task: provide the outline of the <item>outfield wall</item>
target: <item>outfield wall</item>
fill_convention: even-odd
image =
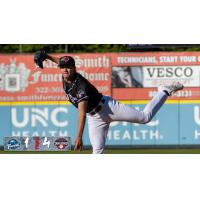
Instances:
[[[200,105],[199,107],[200,100],[187,102],[178,100],[172,100],[167,102],[153,120],[149,123],[145,125],[134,124],[123,122],[115,122],[111,123],[107,140],[107,145],[183,145],[187,145],[200,144]],[[74,142],[77,128],[77,113],[75,108],[67,102],[42,102],[33,103],[29,102],[25,103],[14,103],[1,103],[0,110],[1,125],[0,128],[0,144],[3,144],[3,136],[70,136]],[[141,110],[142,110],[147,102],[148,101],[124,101],[122,102]],[[88,127],[86,124],[83,141],[85,145],[90,145],[88,134]]]
[[[114,98],[138,109],[143,109],[145,104],[156,94],[158,84],[166,84],[176,81],[182,82],[185,86],[184,90],[178,92],[170,98],[161,110],[156,116],[153,121],[146,125],[142,125],[118,122],[111,123],[109,131],[107,145],[130,145],[134,144],[141,145],[196,145],[200,144],[200,60],[200,52],[148,52],[146,53],[105,53],[83,54],[71,54],[75,59],[78,72],[84,76],[93,84],[97,87],[99,91],[105,95],[110,95]],[[33,54],[0,54],[0,145],[3,145],[3,136],[71,136],[73,142],[77,128],[77,113],[75,108],[67,101],[62,88],[61,75],[59,70],[55,64],[49,61],[44,61],[44,70],[36,70],[33,60]],[[85,145],[89,145],[88,128],[86,125],[84,140]],[[54,54],[61,57],[64,54]]]

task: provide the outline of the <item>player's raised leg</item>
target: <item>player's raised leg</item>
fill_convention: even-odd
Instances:
[[[122,104],[121,104],[116,101],[112,99],[110,103],[110,107],[112,111],[112,114],[110,114],[110,117],[112,121],[124,121],[143,124],[150,122],[155,115],[165,102],[167,98],[175,92],[183,89],[183,85],[179,83],[173,83],[173,84],[166,86],[162,86],[158,88],[158,92],[154,97],[145,107],[143,111],[139,111],[129,106]]]

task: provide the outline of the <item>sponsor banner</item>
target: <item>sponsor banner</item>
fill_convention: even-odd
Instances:
[[[196,65],[198,66],[157,66],[129,67],[113,67],[112,69],[112,73],[113,77],[116,74],[119,78],[112,81],[113,87],[120,88],[127,88],[131,87],[140,88],[150,88],[154,87],[158,85],[168,84],[178,80],[182,83],[183,83],[185,87],[200,87],[200,65]]]
[[[70,151],[71,149],[71,142],[70,137],[16,137],[10,136],[12,137],[4,137],[4,150],[7,151]]]
[[[199,99],[200,97],[200,52],[152,52],[150,53],[105,53],[83,54],[70,54],[75,58],[77,70],[81,74],[97,87],[98,90],[105,95],[112,95],[114,98],[124,100],[133,100],[150,99],[155,92],[158,85],[163,84],[168,84],[176,80],[182,82],[186,88],[171,99]],[[62,76],[55,63],[49,61],[44,61],[44,70],[36,69],[33,60],[33,54],[0,54],[0,102],[45,101],[62,101],[66,99],[62,86]],[[55,54],[55,56],[62,56],[65,54]]]
[[[143,52],[141,53],[123,53],[111,54],[112,64],[114,66],[166,66],[170,65],[171,66],[178,65],[182,66],[193,65],[200,65],[200,52]]]
[[[63,91],[62,84],[62,76],[59,69],[57,68],[56,64],[50,61],[44,61],[44,70],[36,69],[35,65],[33,61],[33,55],[9,54],[0,54],[0,102],[15,101],[49,101],[66,100],[65,95]],[[106,54],[73,54],[72,56],[74,57],[76,62],[77,70],[79,72],[96,86],[100,92],[101,92],[105,95],[110,95],[111,80],[110,76],[111,70],[110,57]],[[57,55],[58,56],[64,56],[61,54]]]
[[[152,94],[156,92],[158,85],[166,85],[170,84],[175,81],[178,81],[184,84],[185,88],[183,91],[181,91],[172,97],[172,99],[200,99],[200,52],[185,52],[177,53],[173,52],[171,53],[165,52],[161,53],[155,52],[157,53],[126,53],[112,54],[112,94],[114,98],[124,100],[131,100],[148,99],[152,98]]]
[[[149,123],[145,125],[125,122],[112,122],[110,125],[106,144],[113,145],[169,145],[196,144],[200,144],[200,111],[199,100],[197,101],[168,101],[161,109],[153,120]],[[0,144],[3,145],[3,138],[7,136],[18,137],[44,137],[70,137],[73,145],[77,131],[77,112],[73,106],[65,103],[61,104],[57,103],[58,104],[45,105],[41,103],[40,105],[24,105],[0,106],[0,113],[1,123],[5,126],[0,126]],[[129,101],[128,105],[134,107],[139,110],[143,110],[147,102],[140,101],[134,102]],[[83,139],[84,145],[90,145],[88,133],[88,125],[86,124]],[[60,142],[62,147],[62,141],[57,141],[57,146]]]
[[[113,67],[112,70],[112,87],[115,88],[149,88],[154,87],[158,85],[162,85],[172,83],[173,81],[177,81],[177,79],[182,83],[183,83],[185,87],[200,87],[200,67],[199,65],[197,66],[152,66],[144,67],[146,66],[140,67]]]

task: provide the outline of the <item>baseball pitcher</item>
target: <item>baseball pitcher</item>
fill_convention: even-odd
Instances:
[[[68,100],[78,109],[78,124],[77,133],[75,141],[75,145],[74,150],[82,150],[83,146],[82,138],[87,115],[89,131],[89,136],[93,151],[93,153],[100,154],[104,152],[106,140],[107,135],[110,123],[114,121],[123,121],[142,124],[145,124],[151,121],[151,120],[155,115],[170,95],[175,92],[183,89],[183,85],[178,82],[167,86],[160,86],[157,93],[154,97],[145,107],[143,111],[139,111],[129,106],[120,103],[109,96],[105,96],[98,92],[98,91],[91,83],[78,73],[77,74],[76,69],[75,60],[70,56],[64,56],[59,58],[48,54],[43,50],[42,50],[35,53],[34,57],[34,61],[39,68],[43,68],[43,61],[48,59],[56,63],[60,69],[60,71],[62,74],[63,84],[63,88]]]

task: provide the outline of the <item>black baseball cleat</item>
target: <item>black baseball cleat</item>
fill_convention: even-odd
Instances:
[[[158,91],[163,91],[167,92],[170,97],[173,93],[174,93],[178,91],[183,89],[184,88],[183,84],[182,84],[179,82],[175,82],[170,85],[164,86],[160,86],[158,87]]]

